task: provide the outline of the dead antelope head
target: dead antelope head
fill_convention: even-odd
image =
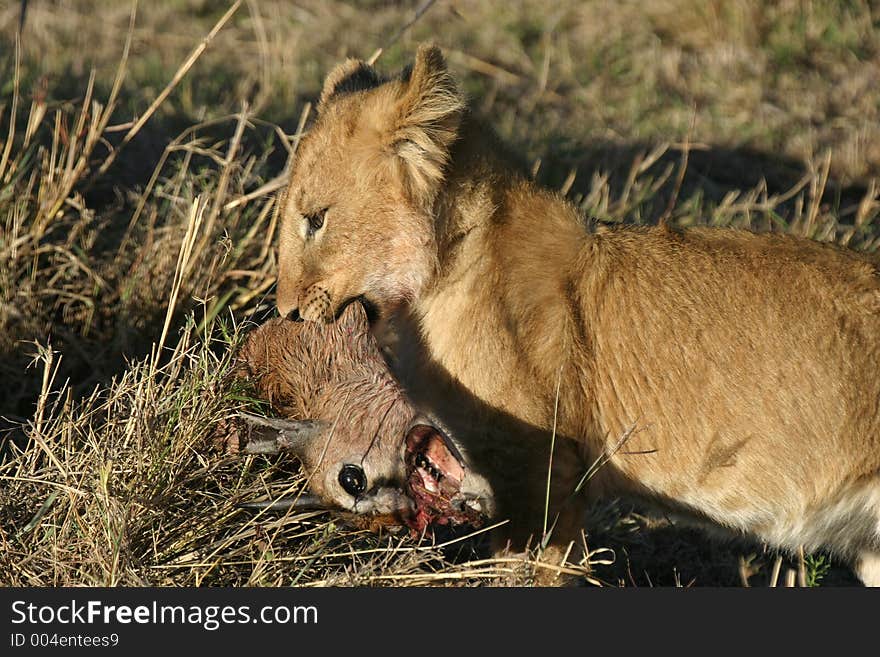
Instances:
[[[283,419],[241,414],[238,430],[238,449],[249,454],[291,453],[301,461],[308,476],[308,492],[290,500],[249,503],[256,507],[339,510],[361,515],[384,516],[386,524],[406,525],[420,533],[430,524],[476,522],[481,512],[490,509],[488,488],[481,478],[468,471],[465,458],[444,431],[424,416],[420,416],[390,373],[369,330],[365,310],[357,302],[347,307],[336,324],[273,320],[254,330],[238,355],[244,371],[261,396],[268,399]]]
[[[246,505],[253,508],[334,510],[388,517],[388,524],[404,525],[412,514],[414,506],[412,502],[395,483],[403,480],[402,454],[380,449],[364,453],[348,452],[340,455],[340,446],[334,446],[334,426],[326,421],[270,419],[242,413],[247,426],[243,447],[246,454],[274,454],[288,451],[300,459],[309,475],[309,493],[287,500],[250,503]]]
[[[240,417],[247,427],[240,438],[243,451],[250,454],[274,454],[288,451],[300,459],[309,475],[309,492],[289,499],[243,504],[249,508],[280,510],[334,510],[383,517],[382,524],[407,526],[418,535],[431,525],[481,524],[484,516],[494,509],[486,480],[469,470],[460,451],[441,429],[424,416],[415,417],[401,439],[362,453],[354,446],[338,446],[333,424],[322,420],[292,420],[265,418],[242,413]],[[340,435],[349,435],[343,426]]]

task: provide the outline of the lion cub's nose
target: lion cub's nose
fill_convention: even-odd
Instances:
[[[290,319],[294,321],[301,321],[299,307],[295,299],[291,299],[288,295],[279,294],[276,300],[276,306],[279,316],[286,319]]]

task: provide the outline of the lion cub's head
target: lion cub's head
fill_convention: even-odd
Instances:
[[[434,271],[436,260],[435,234],[431,209],[444,177],[444,170],[461,121],[463,103],[437,47],[421,46],[412,67],[393,79],[385,80],[366,62],[350,59],[328,74],[318,106],[318,119],[300,144],[291,182],[281,202],[277,304],[282,317],[295,310],[306,320],[332,321],[349,301],[359,297],[381,314],[417,296]]]

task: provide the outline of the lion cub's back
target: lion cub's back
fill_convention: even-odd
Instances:
[[[638,428],[615,463],[633,478],[686,502],[692,494],[696,506],[716,508],[719,515],[742,513],[746,499],[751,508],[786,506],[794,510],[833,494],[846,481],[880,469],[880,277],[875,263],[867,256],[797,238],[729,230],[696,229],[680,232],[654,228],[599,231],[590,250],[595,267],[585,267],[583,309],[592,344],[599,425],[612,442],[634,424]]]

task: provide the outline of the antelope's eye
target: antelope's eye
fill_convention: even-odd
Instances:
[[[304,215],[308,223],[308,231],[311,235],[321,229],[324,225],[327,208],[323,208],[323,209]]]
[[[341,469],[338,480],[343,489],[349,494],[354,497],[358,497],[365,492],[367,484],[366,476],[362,468],[356,465],[351,464],[347,464]]]

